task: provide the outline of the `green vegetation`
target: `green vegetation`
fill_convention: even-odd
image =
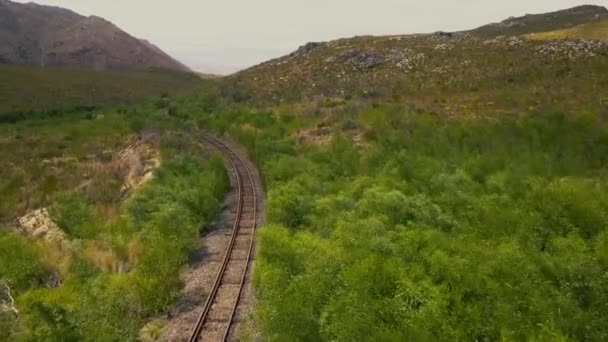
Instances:
[[[552,31],[608,19],[608,12],[605,7],[590,5],[584,5],[549,13],[537,14],[530,14],[520,17],[512,17],[505,20],[500,23],[486,25],[473,30],[472,33],[478,36],[485,37],[493,37],[501,35],[513,36],[539,32]]]
[[[49,205],[51,217],[66,237],[60,241],[32,240],[7,230],[0,230],[0,280],[10,288],[18,313],[3,310],[0,314],[1,340],[92,340],[115,341],[135,340],[141,328],[149,319],[171,309],[180,290],[179,272],[199,238],[199,232],[211,222],[228,187],[228,176],[221,159],[203,150],[195,134],[188,132],[165,117],[154,113],[153,106],[140,106],[127,109],[109,110],[80,118],[71,115],[55,119],[28,120],[1,128],[8,132],[0,150],[9,167],[2,170],[8,175],[2,178],[2,201],[6,220],[19,213]],[[123,202],[121,160],[114,156],[129,141],[134,133],[157,136],[150,144],[158,144],[162,164],[151,181]],[[35,141],[36,145],[23,143],[23,139]],[[40,163],[44,157],[52,162]],[[39,200],[23,201],[26,197]]]
[[[143,325],[170,310],[181,287],[178,275],[201,231],[212,221],[229,183],[221,159],[203,150],[195,128],[216,131],[242,144],[260,169],[267,194],[266,225],[259,230],[254,280],[256,295],[255,319],[264,340],[277,341],[513,341],[608,341],[608,107],[608,45],[600,40],[561,40],[565,38],[603,39],[605,10],[587,7],[556,14],[517,18],[469,32],[381,37],[360,37],[307,45],[290,55],[222,79],[201,82],[188,75],[153,71],[105,72],[0,66],[0,72],[15,81],[0,84],[0,94],[9,99],[0,106],[0,217],[0,302],[10,303],[8,288],[16,306],[0,313],[0,340],[75,340],[136,341]],[[16,218],[45,207],[60,234],[57,240],[38,238],[11,229]],[[162,160],[151,181],[137,188],[147,168]],[[197,92],[178,98],[166,93],[188,91],[198,84]],[[162,322],[149,329],[159,335]],[[556,32],[565,25],[588,23]]]
[[[286,114],[253,113],[239,110],[202,116],[199,124],[220,129],[247,146],[261,167],[268,190],[267,225],[260,229],[255,279],[258,299],[257,317],[266,340],[370,340],[429,340],[436,341],[469,340],[604,340],[608,338],[607,319],[608,225],[607,170],[608,126],[595,115],[537,114],[516,118],[456,120],[394,106],[378,106],[344,112],[332,117],[316,116],[305,118]],[[329,139],[294,139],[310,129],[325,133]]]
[[[608,20],[603,21],[584,24],[571,28],[553,31],[533,33],[526,36],[531,39],[540,40],[567,39],[572,39],[576,38],[581,39],[593,39],[608,40]]]
[[[110,164],[112,154],[123,146],[130,135],[135,133],[144,114],[138,109],[131,109],[129,121],[115,110],[109,110],[91,115],[86,114],[70,115],[54,118],[30,120],[15,124],[7,124],[0,126],[0,158],[5,166],[0,171],[0,221],[9,221],[29,211],[49,204],[54,194],[62,189],[74,189],[83,182],[89,166],[97,163]]]
[[[0,72],[3,80],[0,84],[0,118],[0,122],[13,122],[34,116],[57,116],[64,115],[68,112],[79,112],[83,110],[91,111],[96,108],[125,103],[132,103],[156,97],[162,94],[174,94],[183,93],[191,90],[201,82],[197,76],[188,73],[158,69],[136,70],[104,71],[70,68],[46,68],[30,66],[0,65]]]
[[[601,41],[581,42],[532,40],[522,37],[479,38],[464,32],[450,36],[424,35],[374,37],[360,37],[329,42],[308,49],[304,48],[289,56],[265,63],[222,80],[215,93],[240,105],[273,108],[296,104],[298,112],[309,115],[319,111],[324,114],[344,107],[345,102],[359,102],[363,106],[373,103],[396,103],[415,109],[422,109],[449,116],[465,117],[518,115],[528,112],[577,111],[581,109],[596,112],[602,111],[608,82],[608,75],[604,72],[608,67],[608,44]]]

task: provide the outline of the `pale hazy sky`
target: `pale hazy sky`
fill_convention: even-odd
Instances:
[[[491,22],[496,22],[511,16],[551,11],[589,3],[607,6],[608,0],[382,0],[162,0],[38,0],[37,3],[65,7],[84,15],[95,15],[104,17],[132,35],[149,40],[177,59],[198,70],[225,73],[256,64],[265,60],[283,55],[310,41],[323,41],[337,38],[368,34],[398,34],[469,29]]]

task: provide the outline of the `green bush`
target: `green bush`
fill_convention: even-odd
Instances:
[[[58,196],[53,207],[52,214],[54,221],[58,227],[68,234],[76,238],[86,239],[95,237],[100,231],[100,224],[96,222],[93,207],[84,197],[76,193],[68,193]]]
[[[43,283],[47,275],[47,271],[40,260],[40,253],[36,245],[16,234],[0,232],[0,282],[5,282],[13,289],[11,290],[18,292]]]
[[[353,126],[351,114],[336,120],[336,127],[356,127],[367,132],[361,146],[354,145],[347,135],[336,135],[327,147],[289,141],[290,132],[272,128],[273,134],[258,132],[255,147],[268,189],[267,212],[268,225],[260,229],[255,279],[258,298],[256,313],[266,340],[334,340],[338,341],[417,340],[449,341],[456,340],[604,340],[608,338],[605,322],[608,312],[605,274],[608,270],[606,167],[608,127],[596,117],[553,114],[495,119],[455,120],[424,113],[405,113],[397,108],[378,105],[361,113]],[[249,133],[233,126],[231,136],[253,147]],[[246,113],[229,118],[234,122],[253,122]],[[315,118],[309,118],[308,127],[316,125]],[[292,147],[275,148],[288,141]]]
[[[13,234],[0,233],[0,280],[5,281],[13,288],[20,314],[19,318],[4,314],[0,315],[1,338],[8,340],[74,341],[78,340],[133,341],[146,321],[170,309],[179,295],[181,284],[179,273],[200,236],[199,230],[207,227],[215,217],[221,200],[229,187],[229,178],[221,158],[204,153],[192,143],[192,135],[180,133],[173,139],[163,141],[163,162],[152,181],[148,183],[120,207],[102,197],[87,196],[79,190],[57,194],[51,212],[54,220],[70,241],[60,246],[46,245],[46,252],[54,256],[63,253],[65,264],[57,265],[53,278],[60,277],[61,285],[55,288],[42,286],[50,278],[40,260],[41,255],[33,243]],[[102,210],[109,203],[119,213],[106,220]]]

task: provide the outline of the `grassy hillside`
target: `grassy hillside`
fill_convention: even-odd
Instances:
[[[100,71],[81,69],[59,68],[46,68],[27,66],[0,65],[0,99],[0,121],[13,121],[36,114],[56,114],[70,110],[89,109],[111,105],[132,103],[157,97],[163,94],[179,94],[191,90],[199,84],[200,79],[192,74],[156,69],[138,70]]]
[[[572,28],[543,32],[529,34],[527,37],[531,39],[538,40],[570,39],[589,39],[608,40],[608,20],[584,24]]]
[[[607,96],[608,74],[604,72],[608,67],[608,43],[603,41],[575,40],[540,41],[517,37],[479,38],[467,33],[376,37],[360,37],[323,43],[312,43],[287,56],[267,62],[227,78],[218,93],[236,102],[255,106],[270,107],[293,103],[310,112],[338,107],[347,102],[388,102],[405,104],[413,108],[424,108],[449,116],[464,116],[517,114],[523,111],[549,111],[558,109],[571,111],[604,110]]]
[[[179,271],[188,258],[188,254],[199,238],[199,230],[210,223],[228,186],[228,176],[220,158],[212,155],[200,146],[198,137],[153,106],[140,105],[126,109],[96,111],[90,116],[72,115],[40,119],[29,119],[12,124],[0,124],[0,159],[4,165],[0,172],[0,304],[9,303],[5,285],[10,288],[17,311],[0,310],[0,341],[48,341],[71,340],[135,341],[146,321],[170,309],[180,289]],[[125,193],[125,186],[133,176],[147,172],[142,153],[147,152],[162,161],[153,178],[133,193]],[[29,229],[23,219],[34,213],[36,223]]]
[[[499,23],[495,23],[483,26],[471,31],[472,34],[482,37],[494,37],[502,35],[510,36],[514,36],[537,32],[557,30],[588,23],[608,19],[608,11],[604,6],[584,5],[568,9],[553,12],[538,14],[528,14],[524,16],[509,18]]]
[[[0,221],[9,222],[31,210],[49,205],[58,191],[77,187],[88,179],[94,178],[93,175],[84,175],[87,164],[100,163],[99,172],[102,168],[105,150],[106,157],[115,153],[125,145],[130,135],[135,134],[130,125],[122,116],[112,112],[106,112],[104,118],[87,119],[72,116],[52,119],[29,121],[17,124],[0,125],[0,157],[4,166],[0,172]],[[102,181],[97,191],[104,187],[116,188],[115,184],[111,185]]]
[[[105,340],[135,340],[146,320],[169,308],[180,287],[178,274],[193,243],[197,241],[199,228],[211,219],[228,183],[222,163],[201,149],[195,136],[189,135],[172,117],[171,98],[191,91],[201,83],[200,78],[192,74],[155,69],[103,71],[0,65],[0,156],[3,166],[0,170],[0,305],[0,341],[63,340],[79,340],[90,338]],[[136,188],[152,175],[153,167],[161,161],[161,167],[153,173],[157,176],[138,192]],[[10,299],[8,289],[15,300],[15,311],[3,309]],[[134,300],[116,305],[117,293]],[[184,190],[198,183],[195,191]],[[173,222],[179,226],[169,227],[166,222]]]

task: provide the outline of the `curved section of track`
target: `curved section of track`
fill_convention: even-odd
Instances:
[[[258,210],[254,177],[246,161],[236,152],[225,143],[209,134],[203,134],[204,140],[222,153],[230,164],[235,175],[238,196],[232,235],[221,266],[203,309],[191,334],[189,341],[227,341],[234,334],[235,326],[241,319],[237,314],[247,280],[247,275],[252,259]]]

